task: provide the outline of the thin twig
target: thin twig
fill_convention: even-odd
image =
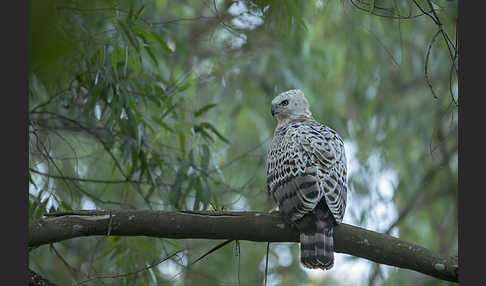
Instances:
[[[69,264],[59,253],[56,249],[53,244],[50,244],[50,250],[54,252],[56,256],[60,259],[63,264],[68,270],[72,277],[75,281],[77,280],[80,273],[79,274],[79,270],[76,269]]]
[[[143,184],[147,184],[147,182],[143,182],[132,180],[127,179],[123,180],[108,180],[88,179],[75,177],[56,175],[44,173],[36,170],[32,168],[29,168],[29,171],[43,176],[55,179],[59,179],[73,181],[88,182],[97,183],[110,184],[131,183]]]
[[[265,271],[264,276],[264,286],[268,285],[267,284],[268,269],[269,255],[269,250],[270,242],[267,242],[266,255]]]
[[[75,125],[82,130],[93,137],[98,140],[105,150],[112,158],[112,159],[117,167],[117,168],[122,175],[124,177],[128,179],[128,176],[126,175],[116,157],[107,145],[100,137],[100,136],[91,130],[91,129],[77,121],[57,113],[46,111],[42,111],[44,112],[30,112],[33,114],[39,113],[40,114],[44,113],[58,118],[71,123]]]
[[[58,92],[49,98],[47,101],[36,106],[28,112],[31,113],[33,113],[37,111],[39,109],[49,104],[55,99],[60,96],[69,91],[69,89],[65,89]]]
[[[444,40],[449,51],[449,54],[454,65],[455,67],[454,54],[456,54],[452,52],[450,44],[451,45],[452,45],[455,51],[456,49],[454,45],[448,36],[443,29],[443,25],[440,20],[430,0],[427,0],[427,4],[428,3],[432,13],[434,17],[431,16],[431,17],[438,26],[439,28],[439,30],[443,36]],[[457,69],[456,72],[457,74]]]
[[[227,240],[224,242],[219,244],[208,251],[201,256],[197,259],[188,265],[188,267],[198,262],[208,255],[219,249],[224,246],[233,241],[234,240]]]
[[[203,258],[224,246],[233,241],[233,239],[229,239],[231,240],[226,240],[226,241],[217,245],[205,253],[194,261],[187,265],[186,268],[187,270],[191,266],[203,259]],[[181,271],[175,275],[170,279],[173,280],[175,279],[182,274],[182,271]]]
[[[380,14],[374,11],[371,12],[372,15],[381,17],[385,18],[396,19],[411,19],[419,17],[424,15],[425,13],[414,15],[405,16],[399,15],[394,15],[393,11],[389,11],[391,10],[385,8],[379,7],[375,5],[375,10],[382,10],[386,12],[391,14],[392,15],[388,15]],[[356,0],[351,0],[352,5],[356,8],[365,12],[370,13],[369,6],[369,4],[367,5],[360,2],[362,1]],[[366,8],[359,6],[357,3],[361,4],[359,5],[367,6]]]
[[[434,98],[436,99],[438,98],[434,90],[428,75],[428,67],[429,57],[431,49],[432,46],[440,32],[440,30],[436,32],[436,33],[432,39],[428,47],[427,53],[426,54],[425,65],[424,69],[425,77],[426,82],[430,89],[432,93]]]
[[[94,280],[101,279],[114,279],[133,275],[146,271],[170,259],[179,253],[183,251],[184,250],[178,250],[169,256],[162,259],[152,264],[135,271],[126,273],[122,273],[114,275],[98,275],[88,279],[78,282],[77,281],[77,285],[85,284],[86,283]]]

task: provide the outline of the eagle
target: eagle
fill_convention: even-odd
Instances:
[[[312,269],[323,269],[327,270],[333,267],[334,261],[333,227],[342,222],[346,207],[347,193],[347,172],[345,150],[343,141],[336,131],[316,121],[309,109],[309,103],[301,90],[295,89],[281,93],[272,100],[271,114],[278,119],[271,144],[268,150],[266,163],[267,189],[270,196],[278,206],[280,215],[287,223],[296,227],[300,234],[300,259],[304,267]]]

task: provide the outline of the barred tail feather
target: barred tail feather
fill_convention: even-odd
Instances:
[[[313,233],[301,233],[300,236],[301,262],[307,268],[315,269],[318,268],[328,270],[333,267],[334,261],[333,235],[333,231],[332,227],[322,228],[318,227],[317,232]]]

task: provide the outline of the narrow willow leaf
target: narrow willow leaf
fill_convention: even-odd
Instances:
[[[35,189],[39,189],[38,188],[33,179],[30,172],[29,172],[28,176],[29,174],[29,182],[33,185]]]
[[[194,157],[194,149],[191,149],[189,152],[188,157],[191,165],[195,165],[194,162],[195,162]]]
[[[134,17],[134,22],[136,22],[138,20],[145,9],[145,7],[143,4],[136,13]]]
[[[185,157],[186,152],[185,147],[185,135],[181,132],[179,132],[178,135],[179,142],[181,151],[182,153],[182,157]]]
[[[305,31],[308,32],[308,28],[304,21],[301,17],[297,17],[299,18],[296,18],[297,23],[303,28],[304,28]]]
[[[124,34],[127,38],[129,43],[134,47],[137,52],[139,52],[139,45],[138,41],[134,36],[132,31],[133,27],[132,28],[132,29],[124,22],[120,20],[117,20],[117,22],[121,28]]]
[[[169,194],[169,199],[173,206],[174,205],[178,210],[180,207],[180,200],[182,193],[182,185],[185,180],[186,182],[187,165],[182,165],[178,170],[175,176],[174,183],[173,183],[171,192]]]
[[[202,151],[201,156],[201,167],[203,170],[207,170],[209,165],[210,157],[210,150],[208,145],[207,144],[203,144],[201,147]]]
[[[130,2],[128,14],[127,18],[127,22],[130,23],[132,22],[132,20],[134,9],[134,0],[131,0]]]
[[[201,188],[199,196],[200,196],[200,199],[203,204],[203,208],[206,209],[209,203],[211,196],[211,192],[210,192],[208,187],[205,183],[201,183]]]
[[[196,132],[201,134],[203,137],[204,138],[211,142],[214,142],[214,140],[211,135],[207,132],[206,133],[205,129],[199,126],[196,126],[195,129]]]
[[[219,202],[218,197],[219,196],[213,195],[212,198],[211,203],[215,210],[220,210]]]
[[[192,82],[190,81],[188,81],[188,82],[178,88],[177,91],[180,93],[186,90],[190,87],[192,86]]]
[[[117,81],[119,80],[117,63],[117,47],[113,47],[112,56],[112,65],[115,76],[115,80]]]
[[[158,118],[160,117],[155,115],[153,116],[152,117],[152,121],[154,122],[166,130],[172,133],[174,132],[174,129],[173,129],[164,122],[163,122],[161,118]]]
[[[158,61],[155,56],[152,50],[149,46],[145,46],[144,48],[147,53],[151,59],[154,63],[156,65],[158,65]]]
[[[176,105],[170,105],[166,110],[161,117],[161,119],[163,119],[175,109]]]
[[[100,60],[99,64],[102,68],[104,66],[105,60],[105,53],[106,47],[104,44],[103,48],[100,49],[100,57],[99,55]]]
[[[73,210],[72,206],[70,205],[66,202],[62,200],[60,202],[60,206],[61,206],[63,210]]]
[[[129,60],[128,58],[129,50],[127,46],[125,49],[125,55],[124,72],[124,76],[126,79],[128,72],[128,64]]]
[[[131,167],[128,174],[128,177],[131,179],[135,172],[135,171],[137,168],[139,160],[139,158],[137,150],[134,148],[132,148],[130,153],[131,155]]]
[[[204,122],[199,125],[203,128],[210,129],[218,138],[224,142],[229,144],[231,142],[226,138],[220,133],[219,132],[214,126],[209,123],[205,122]]]
[[[148,172],[148,168],[146,167],[148,166],[147,161],[146,153],[142,150],[139,153],[140,163],[141,161],[140,167],[140,171],[139,180],[142,180],[144,173]]]
[[[196,197],[193,204],[192,209],[192,210],[196,211],[200,210],[201,202],[197,197],[196,195]]]
[[[173,52],[162,38],[160,35],[154,32],[149,32],[152,39],[154,39],[159,45],[163,50],[169,54],[171,54]]]
[[[193,210],[200,210],[200,205],[202,201],[201,200],[201,179],[199,178],[197,178],[195,183],[194,184],[195,194],[195,198],[193,206]]]
[[[199,117],[200,116],[212,108],[218,105],[216,104],[209,104],[205,106],[204,106],[197,111],[195,113],[195,117]]]
[[[145,29],[139,26],[133,26],[132,29],[133,31],[146,40],[151,39],[157,42],[162,49],[169,54],[171,54],[172,50],[170,49],[166,43],[159,34],[156,33]]]
[[[137,134],[136,139],[137,137],[137,150],[140,150],[142,146],[143,132],[143,124],[141,123],[139,123],[137,127],[136,134]]]

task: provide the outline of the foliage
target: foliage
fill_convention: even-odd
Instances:
[[[29,220],[35,220],[50,211],[77,209],[236,210],[269,210],[264,171],[266,148],[272,136],[275,123],[270,114],[270,101],[277,93],[292,88],[301,88],[309,98],[315,118],[337,130],[346,142],[350,172],[350,199],[345,222],[396,235],[435,251],[457,254],[457,102],[456,1],[289,1],[153,1],[86,1],[49,0],[29,2],[29,181]],[[29,267],[60,285],[84,281],[86,285],[168,285],[261,284],[264,279],[266,245],[242,241],[223,247],[192,266],[186,266],[219,242],[211,241],[111,237],[70,240],[29,252]],[[443,283],[413,272],[367,264],[365,276],[353,275],[350,280],[339,279],[344,267],[337,262],[334,269],[316,278],[299,265],[297,244],[271,245],[268,285],[313,285],[324,279],[330,285],[362,284],[360,279],[369,279],[370,284],[408,285],[410,281],[439,285]],[[172,258],[153,267],[149,266],[177,252]],[[342,263],[352,263],[353,258],[343,257]]]

